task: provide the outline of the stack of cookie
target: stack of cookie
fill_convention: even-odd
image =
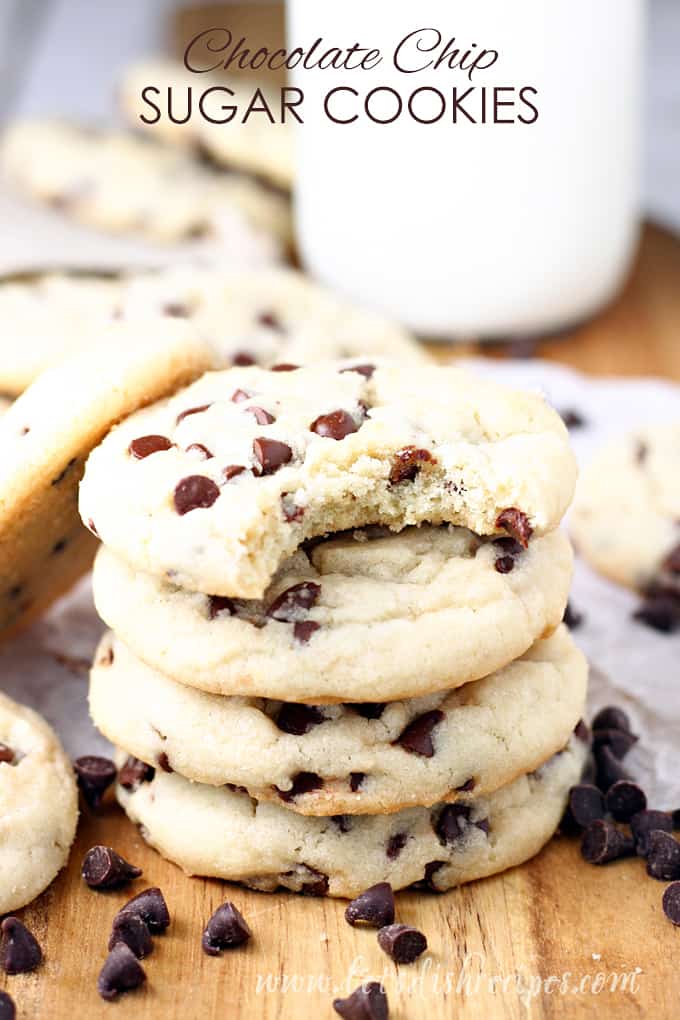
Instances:
[[[524,861],[540,849],[560,821],[569,788],[580,779],[587,752],[578,727],[585,700],[586,664],[561,624],[571,575],[571,550],[558,525],[573,493],[575,466],[562,421],[538,396],[513,392],[450,368],[361,358],[276,371],[244,366],[208,374],[170,399],[135,414],[111,432],[89,458],[80,494],[81,518],[103,539],[93,575],[97,608],[113,632],[105,635],[92,671],[90,698],[94,722],[121,750],[118,798],[152,845],[189,872],[244,882],[259,889],[351,896],[379,880],[398,888],[422,881],[440,891]]]

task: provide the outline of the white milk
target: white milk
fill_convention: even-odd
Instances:
[[[627,272],[637,239],[638,208],[639,117],[645,0],[331,0],[288,0],[289,50],[298,44],[307,50],[318,35],[324,37],[322,49],[359,45],[381,50],[382,62],[371,70],[294,69],[291,82],[304,90],[304,124],[298,128],[299,174],[296,195],[298,239],[304,263],[315,276],[350,296],[390,313],[424,334],[447,337],[498,336],[557,329],[588,316],[615,294]],[[493,54],[483,55],[477,68],[398,72],[392,64],[398,41],[421,28],[422,33],[400,48],[401,66],[412,67],[437,57],[452,36],[460,49],[497,50],[498,60],[485,70]],[[535,119],[531,106],[519,99],[519,89],[539,113],[534,123],[470,123],[463,113],[452,123],[452,87],[460,94],[473,85],[475,90],[463,104],[473,117],[481,118],[481,89],[485,86],[488,118],[492,114],[494,87],[515,89],[495,95],[515,105],[497,108],[499,117]],[[365,95],[378,86],[397,90],[404,102],[403,113],[391,125],[371,122],[364,110]],[[414,89],[437,89],[445,96],[446,112],[440,121],[425,125],[408,116],[407,101]],[[414,112],[423,119],[436,117],[443,102],[429,90],[414,97]],[[387,119],[397,109],[397,98],[381,91],[373,98],[373,115]],[[335,124],[323,112],[324,97],[335,87],[356,89],[333,94],[328,107],[336,118],[359,117],[353,123]],[[437,38],[435,28],[442,34],[441,44],[427,53]]]

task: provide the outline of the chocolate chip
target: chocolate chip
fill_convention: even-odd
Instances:
[[[530,539],[533,533],[533,529],[525,513],[516,508],[505,508],[498,516],[496,520],[496,527],[506,531],[526,550]]]
[[[382,928],[378,933],[377,938],[378,943],[385,953],[398,964],[409,964],[415,961],[427,948],[427,941],[425,936],[417,929],[404,924],[392,924]]]
[[[403,731],[395,742],[401,745],[406,751],[430,758],[434,755],[434,747],[432,739],[432,732],[435,727],[444,720],[444,713],[436,709],[425,713],[412,721]]]
[[[651,831],[658,830],[670,833],[672,829],[672,819],[670,814],[656,810],[643,810],[632,816],[630,820],[630,825],[637,855],[641,857],[647,857],[649,850],[649,839]]]
[[[389,837],[386,847],[386,855],[389,860],[395,860],[400,854],[407,842],[407,834],[403,832],[398,832]]]
[[[515,561],[513,557],[506,555],[496,559],[494,564],[496,571],[502,574],[507,574],[513,570]]]
[[[333,1000],[333,1009],[345,1020],[387,1020],[389,1013],[388,1000],[385,992],[380,983],[376,982],[370,982],[361,985],[345,999],[337,998]]]
[[[285,363],[281,362],[271,366],[269,371],[276,372],[285,372],[296,371],[301,367],[299,365],[291,363]]]
[[[601,789],[603,793],[606,793],[612,785],[621,780],[628,780],[631,778],[628,772],[624,769],[619,760],[614,754],[610,746],[603,745],[598,747],[595,753],[596,767],[596,785]]]
[[[615,827],[611,822],[600,819],[592,822],[584,832],[581,844],[581,852],[584,859],[589,863],[601,865],[625,856],[630,856],[634,851],[633,840]]]
[[[284,332],[284,330],[280,320],[276,314],[272,311],[266,311],[259,314],[257,318],[257,323],[260,325],[278,332]]]
[[[193,443],[186,447],[186,453],[197,453],[202,460],[212,459],[214,455],[203,443]]]
[[[253,395],[251,392],[238,388],[233,393],[231,397],[231,401],[235,403],[240,403],[244,401],[249,400]]]
[[[299,772],[294,778],[290,789],[283,791],[278,788],[276,788],[280,798],[285,802],[289,802],[300,796],[323,787],[323,781],[315,772]]]
[[[605,746],[609,747],[612,753],[617,759],[622,760],[639,738],[636,735],[624,730],[606,729],[593,730],[592,739],[593,750],[597,752],[601,747]]]
[[[58,554],[64,551],[67,545],[67,539],[61,539],[54,544],[52,548],[52,554]]]
[[[583,624],[584,617],[582,613],[575,610],[569,601],[567,603],[563,617],[563,621],[570,630],[575,630]]]
[[[350,783],[349,783],[351,792],[357,792],[361,787],[365,779],[365,773],[361,772],[351,772],[350,775]]]
[[[261,475],[272,475],[291,460],[293,455],[292,449],[287,444],[277,440],[260,437],[253,441],[253,453]]]
[[[426,863],[423,877],[420,881],[413,883],[413,888],[435,892],[441,892],[434,883],[434,877],[437,872],[449,862],[436,860]]]
[[[174,444],[167,437],[160,435],[146,435],[132,440],[128,448],[129,453],[137,459],[143,459],[157,452],[166,451],[172,448]]]
[[[213,480],[203,475],[192,475],[184,478],[178,483],[174,491],[174,506],[180,516],[199,508],[208,508],[214,504],[220,494],[220,490]]]
[[[343,439],[348,435],[356,432],[358,428],[354,419],[347,411],[340,409],[318,417],[310,424],[310,430],[320,436],[339,441]]]
[[[229,615],[236,615],[236,609],[233,600],[227,597],[219,596],[208,596],[208,611],[209,619],[213,620],[222,613],[226,613]]]
[[[630,732],[630,721],[628,715],[621,709],[615,706],[608,706],[601,709],[592,720],[592,730],[606,730],[611,729],[618,730],[622,730]]]
[[[331,820],[342,834],[349,832],[352,827],[352,822],[353,816],[347,815],[337,815],[333,816],[330,816]]]
[[[163,933],[170,923],[170,917],[166,902],[161,891],[158,887],[150,887],[129,900],[119,911],[115,918],[125,915],[133,914],[141,918],[147,925],[151,933]]]
[[[576,725],[573,732],[577,739],[586,744],[590,744],[591,740],[591,731],[583,719],[580,719]]]
[[[281,731],[295,735],[304,735],[315,726],[325,722],[325,717],[319,708],[311,705],[291,703],[285,703],[280,710],[276,718],[276,725]]]
[[[140,963],[128,945],[123,942],[118,942],[110,952],[100,972],[97,985],[100,996],[107,1001],[114,1001],[118,995],[136,988],[143,984],[146,979],[145,973]]]
[[[565,425],[569,429],[580,428],[585,425],[585,420],[580,413],[572,409],[566,409],[559,413]]]
[[[364,718],[371,720],[380,718],[386,707],[386,703],[352,703],[347,706],[351,708],[358,714]]]
[[[169,302],[162,307],[162,315],[175,318],[185,318],[189,316],[190,312],[189,308],[185,304]]]
[[[150,955],[153,950],[153,941],[148,927],[141,917],[133,913],[123,914],[117,914],[114,919],[108,945],[109,950],[119,943],[123,943],[128,946],[135,956],[140,959]]]
[[[340,374],[351,372],[359,373],[367,379],[370,379],[374,374],[376,366],[372,364],[366,363],[347,367],[340,370]]]
[[[15,1005],[10,995],[4,991],[0,991],[0,1020],[15,1020],[16,1014]]]
[[[469,792],[474,790],[476,784],[474,778],[470,778],[461,785],[456,788],[456,792]]]
[[[301,611],[307,611],[316,603],[321,591],[321,586],[315,582],[305,581],[292,586],[281,592],[269,606],[266,612],[268,616],[276,620],[286,622],[292,622],[299,617]]]
[[[182,420],[189,416],[204,412],[212,406],[211,402],[207,404],[189,408],[181,412],[178,415],[176,419],[176,424],[179,425]]]
[[[104,757],[90,755],[79,757],[74,763],[74,769],[76,774],[78,786],[86,803],[91,809],[96,810],[100,805],[105,792],[114,781],[116,777],[116,768],[114,762]]]
[[[675,925],[680,925],[680,881],[676,881],[669,885],[664,892],[662,900],[662,905],[665,916]]]
[[[389,477],[389,481],[394,485],[405,481],[413,481],[424,463],[437,463],[430,451],[410,445],[403,448],[395,453]]]
[[[446,804],[439,814],[435,824],[435,830],[440,841],[444,845],[454,844],[463,836],[470,825],[474,825],[486,833],[490,832],[487,818],[474,822],[470,822],[471,809],[470,805],[459,803]]]
[[[256,365],[256,360],[249,352],[243,351],[235,351],[231,358],[231,363],[233,366],[246,367]]]
[[[680,598],[672,592],[656,591],[648,594],[639,608],[634,612],[633,618],[662,633],[673,633],[680,628]]]
[[[242,915],[232,902],[225,902],[213,913],[204,930],[202,937],[202,948],[206,954],[214,956],[219,955],[220,951],[237,947],[248,941],[252,934],[251,930]]]
[[[259,425],[267,425],[272,423],[276,420],[275,416],[261,407],[252,405],[245,409],[245,413],[252,414]]]
[[[647,873],[650,877],[664,881],[671,881],[680,879],[680,845],[669,832],[661,830],[653,830],[649,833],[648,842],[647,865]]]
[[[103,845],[96,845],[87,851],[81,867],[81,874],[88,887],[95,889],[109,889],[119,887],[142,875],[142,870],[128,862],[111,848]]]
[[[165,752],[161,752],[158,757],[158,764],[163,771],[169,774],[173,773],[175,771],[170,764],[168,756]]]
[[[642,789],[635,783],[626,780],[622,780],[613,784],[606,793],[606,809],[617,821],[626,822],[630,820],[632,816],[646,809],[647,805],[647,799]]]
[[[504,536],[493,539],[492,544],[503,551],[506,555],[515,556],[521,555],[524,551],[523,547],[515,539],[508,536]]]
[[[222,472],[223,481],[227,482],[244,472],[246,468],[240,465],[228,465]]]
[[[2,933],[0,943],[0,965],[7,975],[11,975],[30,972],[36,969],[42,961],[42,951],[39,944],[33,935],[18,918],[11,916],[4,919],[0,927]]]
[[[395,912],[395,902],[392,887],[388,882],[382,882],[370,887],[350,902],[345,911],[345,918],[350,925],[365,924],[371,927],[381,928],[394,922]]]
[[[293,632],[294,639],[301,644],[307,644],[312,636],[319,628],[320,624],[314,621],[298,621],[294,623]]]
[[[14,749],[3,743],[0,743],[0,763],[6,763],[11,765],[15,764],[16,755]]]
[[[118,777],[118,781],[121,786],[128,790],[134,791],[144,782],[149,782],[153,780],[155,773],[155,769],[140,760],[131,756],[126,759],[124,764],[119,771]]]
[[[568,806],[572,817],[577,826],[584,829],[588,827],[593,821],[604,818],[606,812],[603,794],[596,786],[588,784],[580,784],[571,788],[569,792]]]
[[[307,870],[312,877],[301,886],[299,891],[302,895],[316,897],[326,896],[328,892],[329,881],[327,876],[313,868],[307,866]]]

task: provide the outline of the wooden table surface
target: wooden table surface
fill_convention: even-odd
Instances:
[[[34,974],[0,980],[17,1001],[19,1020],[118,1017],[134,1020],[181,1020],[206,1017],[289,1018],[332,1017],[331,1000],[369,977],[384,979],[393,1018],[461,1018],[510,1018],[651,1017],[660,1020],[677,1015],[680,996],[680,933],[663,916],[660,903],[663,884],[645,879],[640,861],[624,861],[599,869],[581,862],[577,840],[556,839],[532,863],[441,896],[408,893],[398,897],[399,920],[417,925],[427,934],[431,952],[415,966],[395,968],[377,946],[374,932],[353,930],[343,920],[344,902],[252,893],[214,881],[190,879],[152,852],[112,804],[99,817],[84,813],[69,867],[43,896],[20,914],[44,946],[45,964]],[[652,227],[646,230],[638,264],[624,295],[595,321],[539,346],[539,354],[593,373],[653,374],[680,379],[680,242]],[[104,957],[111,917],[132,892],[93,893],[79,879],[80,862],[86,849],[94,843],[110,844],[144,869],[144,881],[163,888],[174,921],[145,964],[148,985],[113,1004],[105,1004],[96,994],[96,977]],[[204,955],[199,944],[202,927],[214,908],[226,898],[233,899],[250,923],[255,935],[249,946],[214,959]]]

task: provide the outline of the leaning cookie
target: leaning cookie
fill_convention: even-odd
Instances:
[[[43,374],[0,419],[0,635],[4,640],[17,626],[27,624],[79,578],[90,567],[97,544],[81,523],[77,511],[77,489],[88,454],[116,421],[198,376],[210,363],[211,353],[193,338],[183,324],[159,323],[153,333],[118,326],[97,337],[96,349],[78,354]]]
[[[505,870],[534,856],[554,833],[562,817],[570,786],[579,782],[589,751],[585,744],[574,736],[567,747],[534,773],[523,776],[489,796],[463,804],[437,805],[431,808],[410,808],[390,815],[304,817],[275,804],[258,802],[245,793],[192,783],[179,775],[133,767],[123,770],[122,777],[128,786],[117,787],[118,799],[149,843],[189,873],[237,881],[267,892],[282,887],[307,894],[353,897],[377,882],[388,881],[396,890],[424,880],[429,888],[440,891]]]
[[[410,806],[482,797],[541,765],[566,743],[584,713],[587,664],[564,627],[492,676],[439,694],[397,702],[315,706],[252,698],[226,698],[187,689],[146,666],[109,633],[98,648],[90,680],[90,709],[95,725],[108,739],[142,761],[201,783],[243,787],[258,800],[275,800],[302,814],[322,815],[388,813]]]
[[[664,572],[664,562],[680,555],[680,422],[645,428],[610,443],[597,454],[580,478],[570,519],[570,529],[577,548],[593,567],[611,579],[632,588],[644,590]],[[669,564],[669,572],[677,577],[680,567]]]
[[[0,693],[0,915],[16,910],[35,899],[51,882],[66,862],[75,834],[78,813],[76,785],[72,766],[53,731],[38,714]]]
[[[214,595],[261,599],[278,568],[307,539],[369,524],[383,524],[397,531],[409,525],[454,523],[482,535],[508,533],[525,547],[531,538],[556,528],[572,496],[576,467],[562,420],[538,395],[516,392],[449,367],[356,360],[268,371],[253,367],[210,373],[174,397],[132,416],[110,434],[89,459],[80,494],[81,513],[116,554],[137,569],[162,576],[177,586]]]

